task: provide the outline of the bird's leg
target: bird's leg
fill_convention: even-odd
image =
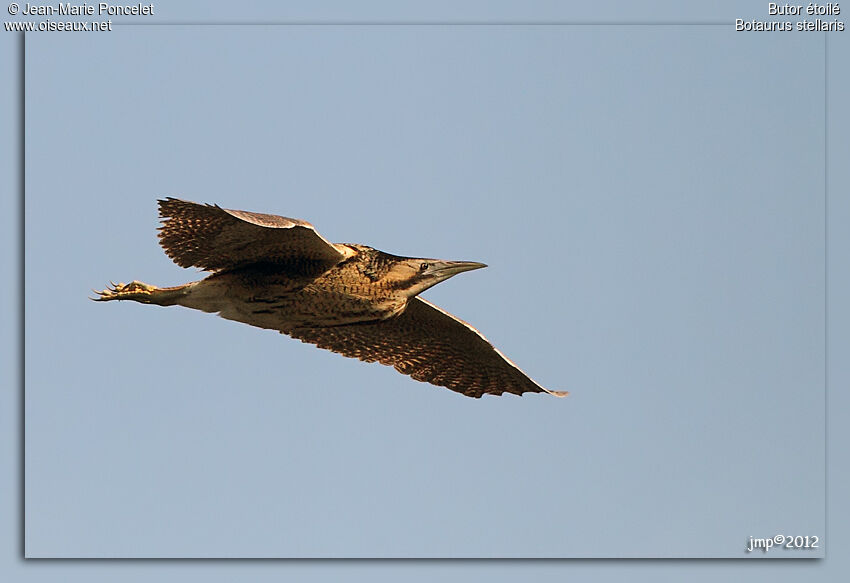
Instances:
[[[110,287],[101,291],[94,291],[99,296],[91,299],[97,301],[130,300],[142,303],[166,306],[178,304],[178,299],[184,297],[188,292],[188,288],[196,282],[186,284],[179,286],[161,288],[135,280],[128,284],[120,283],[111,283]]]

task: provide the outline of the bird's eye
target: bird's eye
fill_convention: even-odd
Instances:
[[[430,264],[426,262],[424,262],[420,264],[420,271],[423,272],[427,270],[430,266]]]

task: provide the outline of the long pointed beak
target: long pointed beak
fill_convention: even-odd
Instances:
[[[429,271],[433,274],[438,276],[442,280],[446,279],[452,276],[463,272],[487,267],[487,265],[479,262],[455,261],[443,261],[437,260],[432,262]]]

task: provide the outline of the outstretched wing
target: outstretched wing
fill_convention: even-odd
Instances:
[[[434,305],[418,297],[411,300],[403,313],[399,316],[379,322],[317,328],[299,328],[287,332],[293,337],[346,356],[393,366],[400,372],[417,380],[445,387],[470,397],[478,398],[485,394],[500,395],[505,392],[520,395],[526,392],[547,393],[563,397],[567,392],[549,391],[536,383],[496,349],[474,328]]]
[[[224,209],[216,205],[199,204],[169,197],[158,201],[162,224],[159,235],[160,242],[169,258],[182,267],[194,266],[209,271],[229,269],[256,263],[284,263],[288,264],[305,262],[332,265],[342,260],[345,255],[315,231],[312,225],[304,221],[274,215]]]

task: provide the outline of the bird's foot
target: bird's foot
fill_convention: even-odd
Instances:
[[[100,291],[94,290],[99,297],[91,298],[96,301],[125,300],[130,300],[145,303],[151,303],[152,295],[160,288],[135,280],[128,284],[109,282],[112,284],[107,289]]]

